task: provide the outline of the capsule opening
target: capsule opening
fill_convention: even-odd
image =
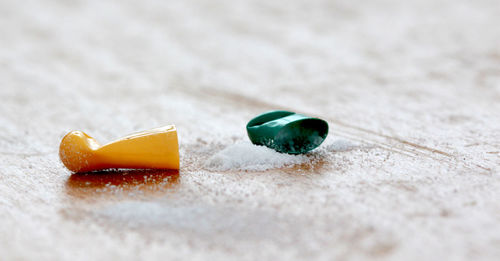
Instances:
[[[325,140],[328,133],[328,125],[325,121],[318,119],[305,119],[290,123],[283,127],[274,138],[273,147],[280,152],[292,154],[300,154],[305,153],[314,149],[320,145]]]

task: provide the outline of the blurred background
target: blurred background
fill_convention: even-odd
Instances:
[[[38,117],[56,119],[66,126],[92,128],[77,112],[105,116],[92,119],[110,130],[145,126],[171,120],[182,109],[186,118],[187,103],[169,96],[178,94],[190,96],[210,94],[227,97],[236,94],[277,106],[292,105],[299,110],[307,108],[314,114],[334,116],[380,132],[418,139],[434,125],[438,122],[452,128],[455,122],[470,119],[492,121],[478,104],[496,104],[500,98],[499,75],[500,34],[497,26],[500,6],[495,0],[467,1],[294,1],[280,2],[258,1],[88,1],[4,1],[0,2],[1,22],[1,87],[4,134],[10,121],[26,121],[15,116],[19,110]],[[145,107],[162,113],[153,115]],[[422,140],[430,145],[439,140]],[[479,112],[487,115],[474,117]],[[207,106],[213,111],[216,106]]]

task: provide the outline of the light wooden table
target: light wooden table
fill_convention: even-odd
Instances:
[[[0,1],[0,248],[0,260],[347,260],[360,259],[415,260],[498,260],[500,256],[500,173],[500,5],[495,1],[381,1],[128,1],[6,1]],[[210,170],[205,162],[225,148],[247,140],[244,126],[251,117],[269,109],[287,109],[325,118],[330,124],[331,134],[323,146],[310,155],[312,163],[256,172]],[[139,171],[75,175],[64,169],[57,156],[59,141],[69,130],[84,130],[101,141],[175,122],[181,139],[181,172]]]

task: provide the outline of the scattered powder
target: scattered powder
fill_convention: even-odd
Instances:
[[[124,202],[119,202],[92,209],[92,218],[100,223],[108,224],[116,227],[121,230],[124,228],[141,229],[149,230],[149,232],[156,231],[160,228],[170,227],[176,229],[195,231],[199,235],[207,235],[212,237],[214,233],[237,231],[238,236],[248,240],[249,237],[262,238],[274,237],[277,241],[281,234],[278,217],[272,213],[265,211],[247,211],[225,206],[214,206],[199,204],[177,204],[168,201],[156,202],[130,201]]]
[[[330,144],[325,146],[326,151],[335,152],[340,152],[349,151],[354,149],[359,148],[359,145],[351,142],[347,140],[339,139],[340,140],[335,140],[334,142]]]
[[[205,163],[205,167],[210,170],[215,171],[240,170],[249,171],[262,171],[275,168],[279,168],[292,165],[305,163],[310,161],[310,158],[304,155],[292,155],[280,153],[266,147],[253,145],[249,142],[238,142],[225,148],[208,159]]]
[[[155,202],[138,202],[133,201],[131,202],[116,203],[94,211],[95,218],[104,218],[116,223],[125,224],[130,227],[136,227],[146,225],[154,226],[165,225],[171,223],[170,219],[179,220],[179,216],[177,212],[170,211],[172,210]]]

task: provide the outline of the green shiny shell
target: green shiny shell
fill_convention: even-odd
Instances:
[[[251,120],[246,126],[248,135],[252,143],[258,145],[263,145],[282,153],[295,154],[301,154],[306,153],[318,147],[327,137],[329,127],[327,122],[323,120],[287,111],[271,111],[262,114]]]

